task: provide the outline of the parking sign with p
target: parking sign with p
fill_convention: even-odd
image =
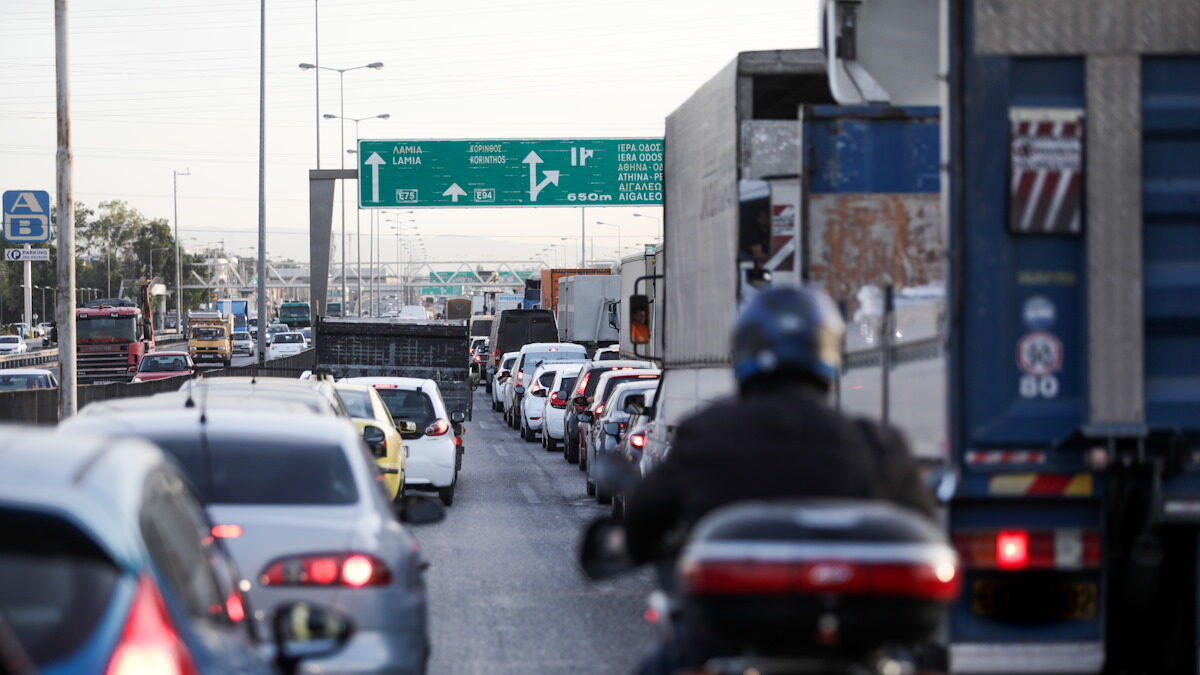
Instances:
[[[9,242],[18,243],[42,243],[50,241],[51,236],[50,215],[50,201],[48,192],[37,190],[10,190],[4,192],[2,200],[4,238]]]

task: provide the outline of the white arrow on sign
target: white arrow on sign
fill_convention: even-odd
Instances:
[[[379,202],[379,166],[387,162],[376,152],[373,152],[364,163],[371,166],[372,178],[372,202]]]
[[[457,202],[459,197],[467,195],[466,191],[456,184],[458,183],[452,183],[442,194],[442,196],[450,196],[453,203]]]
[[[529,164],[530,170],[530,188],[529,193],[531,201],[536,201],[540,192],[549,184],[559,185],[560,172],[557,170],[548,170],[544,171],[545,177],[540,183],[537,180],[537,165],[544,161],[535,151],[531,151],[521,162]]]

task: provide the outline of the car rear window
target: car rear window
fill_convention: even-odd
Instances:
[[[626,366],[612,366],[608,367],[593,368],[588,370],[586,380],[584,387],[583,395],[589,397],[593,396],[598,385],[599,381],[604,374],[613,370],[625,369],[632,370],[632,367]]]
[[[187,363],[186,358],[181,355],[163,356],[158,356],[150,355],[143,358],[139,366],[140,372],[175,372],[187,370]]]
[[[394,420],[414,422],[421,431],[435,420],[436,414],[431,400],[428,395],[421,391],[400,389],[378,388],[377,392],[382,398]],[[411,436],[405,434],[405,439]]]
[[[328,442],[317,442],[256,440],[250,444],[242,434],[226,437],[209,435],[202,440],[198,435],[150,438],[176,459],[205,502],[216,504],[270,504],[325,505],[353,504],[359,499],[352,472],[342,447]]]
[[[559,387],[557,390],[560,395],[570,392],[578,378],[575,376],[565,376],[560,382]]]
[[[501,367],[503,369],[511,369],[513,365],[516,360],[516,357],[512,357],[503,360]]]
[[[73,654],[92,634],[109,604],[119,573],[114,564],[89,537],[61,518],[25,510],[0,508],[0,581],[0,614],[36,666],[42,667]]]
[[[533,370],[539,362],[547,363],[557,361],[582,361],[585,357],[584,353],[576,351],[570,351],[557,350],[551,351],[526,352],[522,364],[522,370],[528,372]]]
[[[48,377],[41,375],[8,375],[0,373],[0,390],[17,390],[49,387]]]
[[[352,417],[368,419],[374,418],[370,397],[368,393],[363,391],[339,389],[338,392]]]
[[[649,381],[658,380],[658,374],[638,374],[640,375],[616,376],[609,378],[605,388],[595,400],[602,402],[606,402],[613,389],[619,384],[638,380]]]
[[[274,342],[278,344],[299,343],[305,342],[302,335],[297,333],[282,333],[275,337]]]
[[[614,360],[618,360],[623,356],[617,351],[603,351],[596,355],[596,361]]]

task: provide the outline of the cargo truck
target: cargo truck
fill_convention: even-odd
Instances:
[[[580,275],[561,277],[558,282],[556,320],[560,341],[571,342],[585,346],[591,355],[597,348],[617,343],[616,315],[621,291],[621,278],[613,275]]]
[[[391,321],[376,319],[359,320],[323,319],[318,321],[315,337],[317,368],[338,377],[406,377],[432,379],[436,382],[449,412],[462,411],[468,421],[471,417],[473,394],[466,355],[469,345],[468,328],[464,323]]]
[[[886,394],[941,381],[945,363],[935,333],[920,333],[903,357],[921,362],[910,384],[907,372],[882,381],[879,325],[863,301],[891,286],[897,296],[940,285],[944,278],[938,176],[939,123],[936,108],[833,107],[821,52],[816,49],[742,53],[666,119],[665,237],[658,274],[643,280],[622,311],[622,340],[628,340],[636,357],[651,356],[665,364],[656,404],[657,420],[648,442],[665,447],[676,424],[699,407],[733,391],[729,341],[739,306],[760,288],[776,283],[820,283],[841,303],[862,339],[849,345],[856,353],[851,373],[859,380],[844,386],[846,408],[887,418],[913,436],[914,445],[933,461],[944,453],[945,424],[935,410],[890,402]],[[650,347],[631,340],[637,312],[654,325]],[[651,298],[650,280],[662,285]],[[888,333],[891,343],[907,340]]]
[[[108,382],[127,382],[131,380],[144,355],[154,350],[156,346],[152,310],[147,282],[140,285],[141,308],[130,301],[118,300],[120,306],[112,306],[96,300],[76,309],[76,339],[77,377],[80,384]]]
[[[554,268],[541,270],[540,281],[536,290],[539,290],[539,308],[557,311],[558,306],[559,283],[561,279],[570,276],[601,275],[611,275],[612,271],[608,268]]]
[[[217,312],[188,312],[188,351],[195,363],[220,363],[225,367],[230,367],[232,363],[233,348],[232,337],[234,330],[234,317]]]
[[[233,317],[234,331],[248,331],[249,301],[242,299],[223,299],[216,302],[216,309],[224,315]]]
[[[1045,4],[1003,0],[949,2],[945,102],[948,161],[943,183],[948,204],[950,368],[948,390],[951,449],[957,482],[949,492],[949,530],[964,559],[964,591],[950,622],[950,664],[953,672],[1197,673],[1200,502],[1200,120],[1200,11],[1195,3],[1100,0]]]

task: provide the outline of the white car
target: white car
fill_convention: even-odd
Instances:
[[[256,356],[257,344],[256,339],[247,331],[238,331],[233,333],[232,337],[233,345],[233,351],[236,353],[245,353],[251,356]]]
[[[301,353],[308,347],[301,332],[290,331],[277,333],[272,340],[268,350],[268,360],[276,359]]]
[[[458,473],[458,440],[453,429],[454,423],[461,423],[463,419],[455,419],[448,412],[436,382],[428,379],[397,377],[351,377],[339,381],[374,387],[387,406],[395,422],[408,421],[416,424],[418,432],[401,434],[407,451],[405,490],[436,491],[447,507],[453,503]]]
[[[601,348],[596,350],[591,360],[595,361],[614,360],[618,360],[622,359],[619,345],[612,345],[607,347]]]
[[[56,388],[58,384],[56,377],[50,370],[42,369],[1,369],[0,374],[0,391],[35,389]]]
[[[576,372],[582,368],[583,363],[566,361],[568,362],[549,362],[541,364],[535,369],[529,381],[526,393],[522,398],[518,429],[523,439],[530,443],[537,440],[538,433],[543,430],[543,422],[551,388],[558,370],[563,369],[572,369]]]
[[[491,391],[493,410],[497,412],[503,412],[504,408],[505,394],[504,388],[511,383],[510,370],[514,364],[519,353],[517,352],[510,352],[503,354],[500,360],[500,367],[493,377]]]
[[[582,362],[587,360],[586,347],[572,343],[546,343],[528,343],[521,348],[516,362],[512,369],[512,385],[507,390],[507,398],[503,399],[505,411],[509,425],[514,429],[520,429],[521,405],[529,379],[539,364],[555,361],[571,361]]]
[[[28,347],[21,337],[14,335],[0,335],[0,355],[25,353],[28,351]]]
[[[274,338],[281,333],[290,332],[289,328],[286,324],[280,323],[272,323],[267,327],[266,344],[269,345],[273,342]]]
[[[575,391],[575,384],[583,368],[583,364],[563,364],[562,368],[554,369],[554,379],[545,398],[546,406],[541,414],[541,447],[551,451],[566,439],[566,409],[571,403],[571,397]]]

